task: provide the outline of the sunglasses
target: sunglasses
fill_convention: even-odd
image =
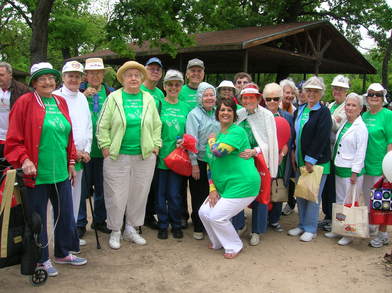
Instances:
[[[272,98],[265,98],[266,102],[271,102],[272,100],[276,102],[278,102],[280,99],[280,97],[274,97]]]
[[[383,94],[381,93],[368,93],[367,96],[368,97],[376,96],[377,97],[383,97]]]

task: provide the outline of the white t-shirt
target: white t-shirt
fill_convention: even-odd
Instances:
[[[8,128],[8,123],[10,108],[10,98],[11,94],[9,90],[4,91],[0,87],[0,140],[4,140],[5,141]]]

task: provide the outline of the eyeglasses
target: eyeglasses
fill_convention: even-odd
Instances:
[[[41,83],[43,82],[50,81],[50,82],[55,80],[56,78],[53,76],[42,77],[44,76],[37,78],[37,81]]]
[[[274,97],[272,98],[265,98],[266,102],[271,102],[272,100],[276,102],[278,102],[280,99],[280,97]]]
[[[384,96],[383,93],[367,93],[367,97],[371,97],[374,96],[379,97],[383,97]]]

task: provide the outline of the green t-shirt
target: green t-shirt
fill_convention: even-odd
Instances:
[[[197,106],[198,104],[197,95],[196,97],[197,89],[193,89],[191,88],[187,85],[183,85],[183,86],[179,94],[179,100],[188,104],[191,110]]]
[[[126,121],[126,128],[125,133],[120,147],[119,154],[136,155],[141,155],[141,146],[140,142],[141,132],[141,120],[143,107],[143,103],[142,92],[135,94],[131,94],[127,93],[122,90],[122,97],[123,107],[125,115]]]
[[[309,114],[311,110],[307,107],[305,107],[302,114],[300,123],[298,145],[298,154],[297,152],[298,158],[298,167],[301,167],[305,165],[304,159],[302,154],[301,141],[302,129],[305,124],[309,119]],[[323,167],[323,174],[330,174],[330,161],[327,162],[322,164],[315,164]]]
[[[41,134],[38,155],[38,163],[36,185],[43,184],[51,184],[61,182],[67,179],[68,177],[67,149],[69,137],[71,130],[71,125],[59,109],[54,98],[42,98],[46,111]]]
[[[106,92],[104,85],[102,85],[100,90],[98,93],[99,100],[98,98],[97,102],[93,96],[86,97],[89,105],[91,115],[93,130],[93,136],[91,148],[90,157],[95,158],[102,158],[103,156],[101,151],[98,146],[96,136],[96,125],[100,112],[105,101],[107,97]]]
[[[239,125],[240,126],[244,129],[247,135],[251,148],[254,148],[258,146],[256,139],[255,139],[250,125],[247,120],[243,120]]]
[[[363,120],[367,127],[368,131],[368,142],[365,160],[365,174],[372,176],[382,176],[382,161],[387,151],[388,144],[392,144],[392,128],[391,124],[392,118],[392,111],[391,111],[383,107],[380,111],[375,114],[371,114],[369,111],[365,112],[362,116]]]
[[[228,198],[242,198],[255,196],[259,194],[261,180],[255,165],[253,157],[247,160],[239,156],[239,153],[246,149],[250,149],[250,146],[246,132],[243,128],[233,123],[225,133],[219,133],[216,139],[216,143],[224,143],[235,148],[235,150],[229,154],[221,157],[217,157],[212,154],[211,149],[208,144],[206,152],[206,160],[210,168],[213,181],[217,190],[221,197]]]
[[[157,87],[156,87],[152,90],[148,88],[143,84],[142,84],[140,88],[143,91],[145,91],[151,94],[155,101],[160,100],[162,101],[164,99],[164,95],[162,91]]]
[[[333,151],[333,155],[332,157],[334,162],[336,155],[338,151],[338,147],[343,136],[352,125],[352,123],[346,122],[343,127],[343,128],[339,134],[339,135],[336,141]],[[348,168],[335,166],[335,174],[340,177],[344,178],[348,178],[351,177],[352,173],[352,172],[351,168]],[[362,171],[357,175],[359,176],[363,175],[364,171],[364,169],[362,169]]]
[[[189,107],[185,102],[179,101],[175,104],[168,103],[167,101],[163,100],[162,103],[161,115],[160,116],[162,123],[162,131],[161,135],[162,141],[162,146],[159,152],[158,168],[163,169],[168,169],[168,168],[163,160],[165,158],[176,148],[176,142],[178,137],[182,138],[185,132],[185,129],[187,116],[191,109]]]

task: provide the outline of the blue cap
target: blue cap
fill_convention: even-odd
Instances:
[[[304,80],[301,81],[296,84],[296,87],[300,90],[302,90],[303,86],[305,82]]]
[[[153,63],[157,63],[161,68],[163,67],[162,63],[160,59],[156,57],[154,57],[150,58],[146,63],[145,66],[147,66]]]

